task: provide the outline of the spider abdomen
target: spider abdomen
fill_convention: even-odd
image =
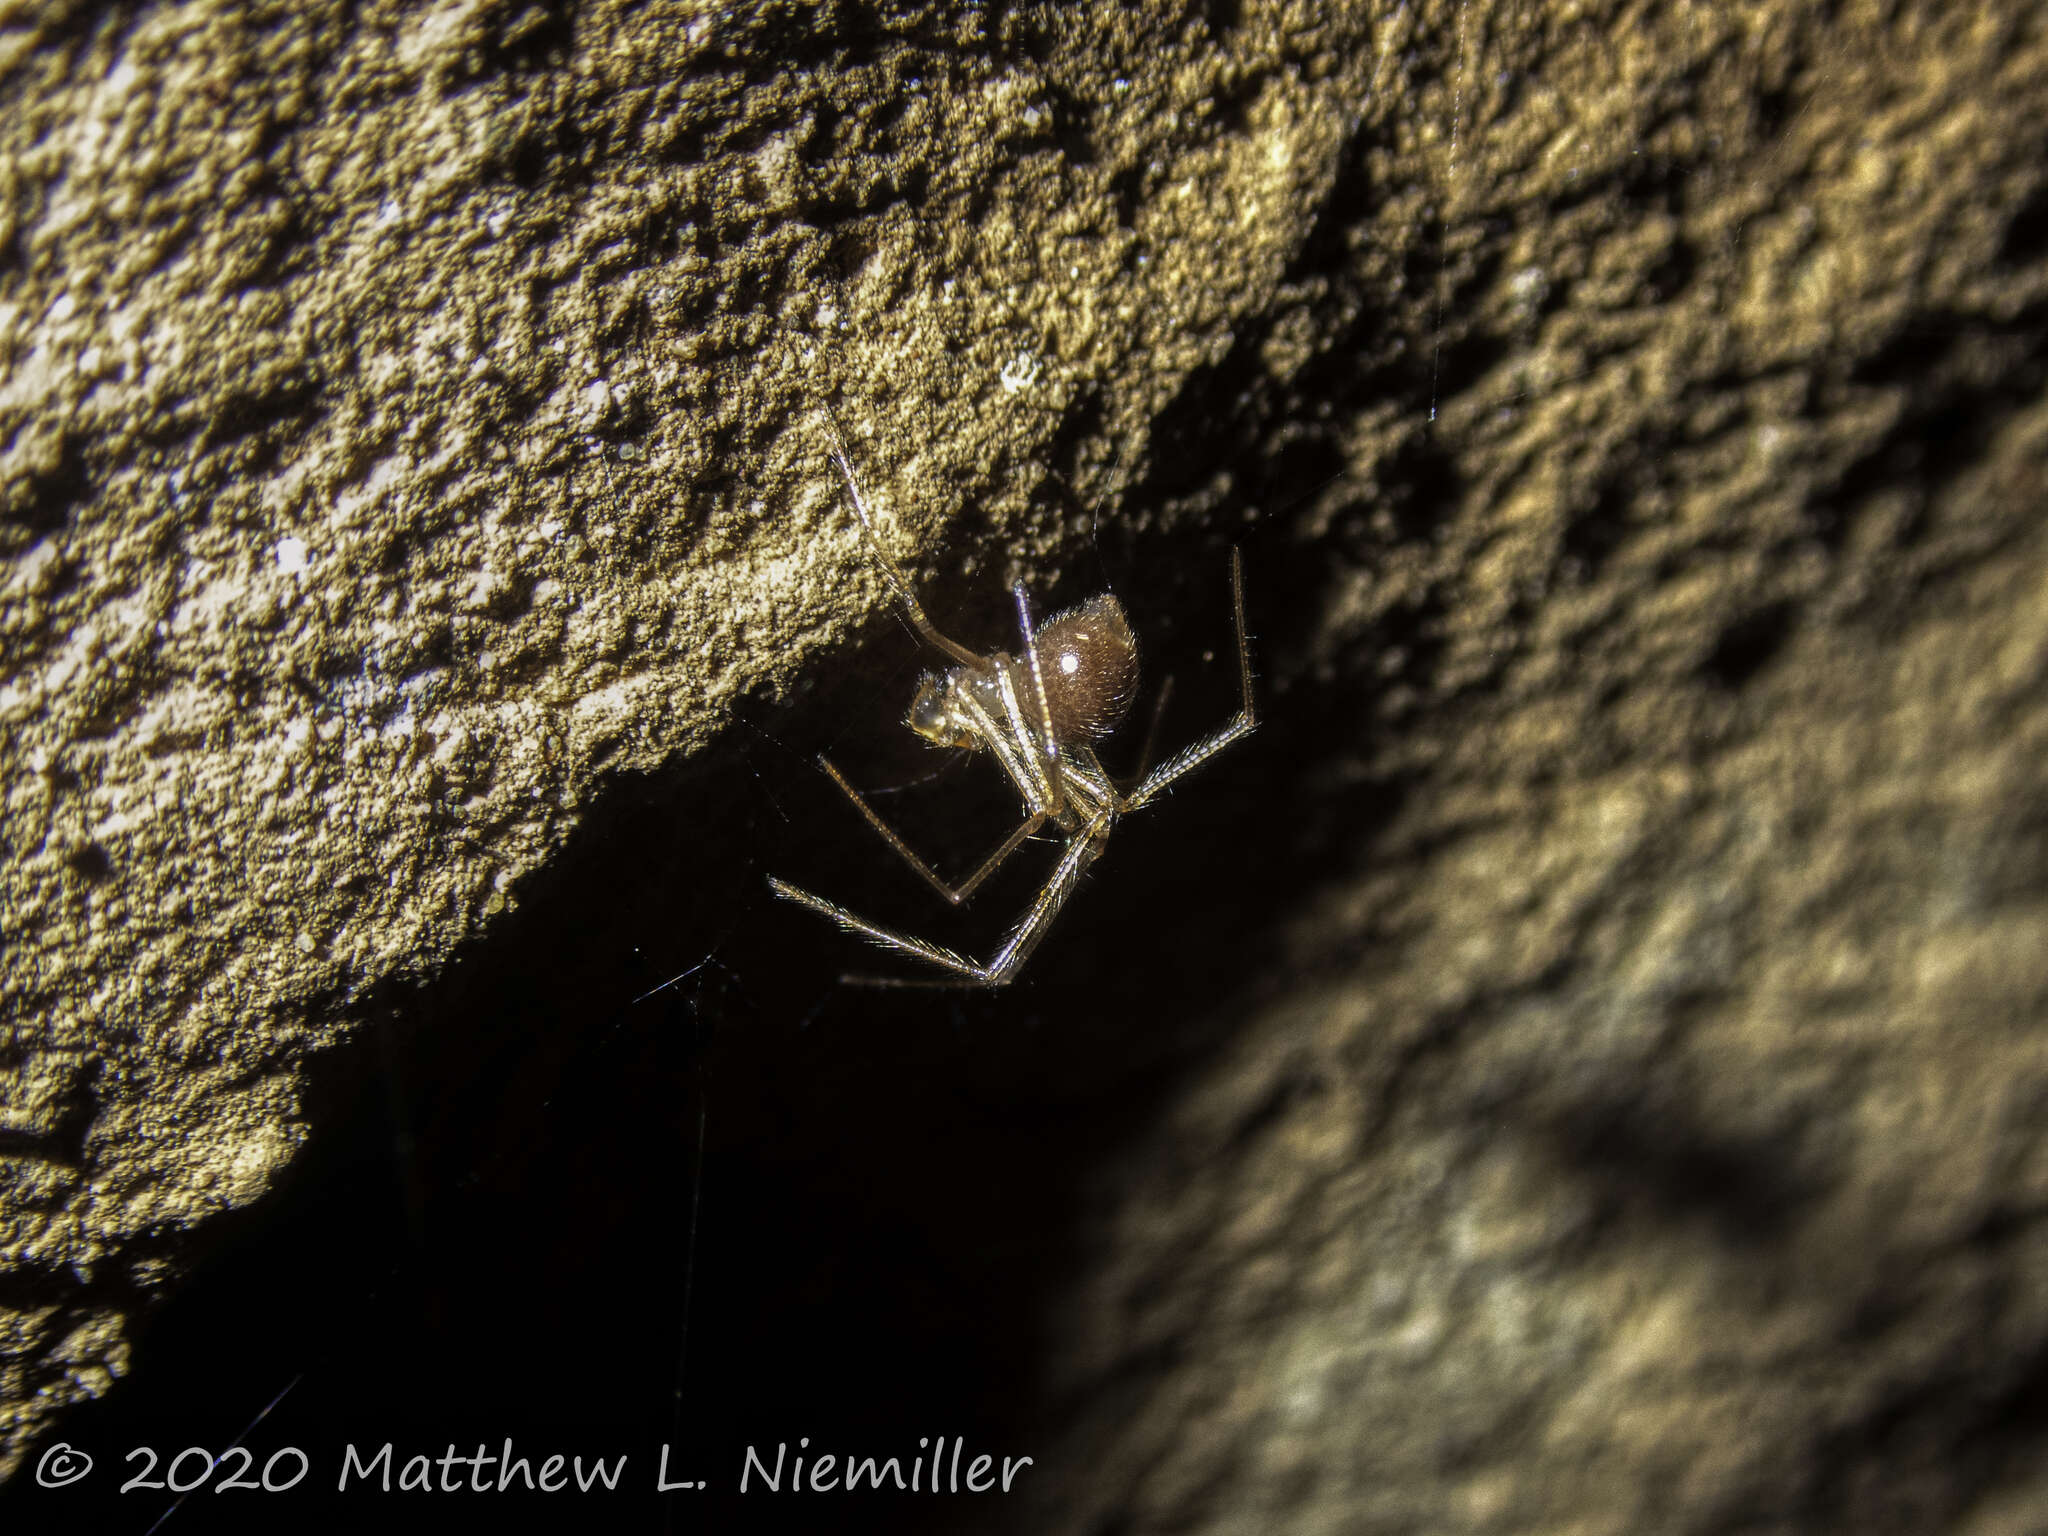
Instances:
[[[1049,619],[1036,635],[1047,700],[1055,735],[1101,739],[1115,730],[1129,710],[1139,683],[1139,658],[1136,638],[1116,597],[1102,593]]]

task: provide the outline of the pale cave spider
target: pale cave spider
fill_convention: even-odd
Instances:
[[[1024,801],[1024,819],[971,875],[955,887],[942,880],[875,811],[829,760],[820,755],[820,766],[896,854],[947,902],[959,907],[1037,830],[1050,821],[1065,838],[1065,851],[1032,903],[985,965],[939,945],[862,919],[844,907],[770,876],[773,893],[807,907],[852,932],[951,974],[945,979],[845,975],[843,982],[873,986],[999,988],[1014,980],[1092,863],[1102,854],[1117,819],[1145,807],[1179,778],[1250,733],[1256,724],[1239,552],[1231,551],[1231,588],[1243,705],[1231,722],[1146,774],[1142,758],[1128,790],[1104,772],[1094,746],[1119,726],[1135,696],[1139,671],[1137,642],[1116,596],[1100,593],[1035,629],[1024,585],[1013,587],[1024,656],[979,655],[937,631],[882,544],[843,444],[835,440],[831,452],[863,529],[868,551],[920,636],[958,665],[922,678],[905,723],[928,742],[992,754]]]

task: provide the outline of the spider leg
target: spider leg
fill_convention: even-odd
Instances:
[[[1182,750],[1147,776],[1129,795],[1124,797],[1119,809],[1124,812],[1138,810],[1178,779],[1218,753],[1249,734],[1257,727],[1248,638],[1245,623],[1240,552],[1233,548],[1231,559],[1233,607],[1243,702],[1237,715],[1222,729]]]
[[[774,895],[807,907],[849,931],[860,934],[885,947],[908,953],[944,970],[952,971],[963,978],[952,986],[989,986],[984,969],[965,957],[942,947],[866,921],[841,906],[770,876],[769,883]],[[857,981],[863,978],[842,977],[842,981]]]
[[[1099,857],[1116,813],[1106,807],[1069,840],[1068,848],[1027,911],[983,970],[986,986],[1005,986],[1025,964],[1077,887],[1082,873]]]
[[[942,634],[930,621],[903,574],[883,548],[873,520],[859,488],[843,438],[834,419],[827,415],[832,441],[830,453],[843,478],[849,497],[864,531],[869,552],[913,625],[926,641],[964,665],[979,666],[982,659],[973,652]]]
[[[958,695],[958,703],[974,723],[977,741],[993,753],[1030,811],[1051,818],[1055,813],[1048,784],[1031,748],[1028,736],[1022,736],[1014,687],[1010,687],[1007,671],[997,670],[998,689],[1004,700],[1005,720],[1000,724],[969,688]]]
[[[1106,810],[1120,815],[1122,804],[1118,788],[1103,768],[1092,750],[1083,745],[1067,749],[1063,756],[1071,802],[1077,817],[1093,817]]]
[[[957,886],[950,885],[938,876],[869,805],[864,798],[828,759],[821,756],[818,761],[821,767],[846,795],[867,822],[910,867],[945,900],[956,906],[964,904],[978,887],[1002,865],[1048,818],[1036,812],[1024,820],[988,857],[975,871]]]
[[[1054,776],[1048,774],[1041,741],[1025,718],[1022,705],[1008,667],[995,671],[998,690],[1004,706],[1006,722],[1011,733],[1012,753],[1028,771],[1035,794],[1027,792],[1025,798],[1050,809],[1065,803],[1063,782],[1056,790]],[[1053,775],[1060,773],[1056,757]]]
[[[1105,808],[1069,841],[1065,853],[1026,912],[987,964],[981,966],[954,951],[862,919],[843,907],[771,877],[769,883],[775,895],[804,905],[849,931],[859,934],[883,947],[906,953],[961,978],[955,981],[849,975],[841,977],[843,983],[888,987],[940,986],[998,988],[1008,984],[1042,940],[1056,916],[1077,887],[1081,873],[1098,857],[1115,813]]]
[[[1050,782],[1054,803],[1064,803],[1065,791],[1059,747],[1053,724],[1037,641],[1025,586],[1020,582],[1013,589],[1025,655],[1032,680],[1041,731],[1036,739],[1043,757],[1050,765]]]

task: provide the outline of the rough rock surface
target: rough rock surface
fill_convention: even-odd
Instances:
[[[1065,594],[1122,557],[1141,634],[1214,634],[1226,543],[1245,541],[1269,707],[1264,735],[1176,802],[1036,964],[1045,979],[980,1015],[1011,1061],[1019,1009],[1046,1015],[1031,1092],[1067,1108],[1065,1241],[1030,1324],[1045,1477],[1009,1513],[1023,1529],[2034,1529],[2048,1516],[2038,1454],[2044,1359],[2048,936],[2048,549],[2038,524],[2048,482],[2048,37],[2034,8],[1470,4],[1057,10],[158,6],[22,13],[0,38],[0,396],[6,829],[0,1429],[13,1456],[129,1369],[131,1331],[226,1214],[262,1196],[303,1146],[315,1058],[480,953],[625,785],[736,761],[756,707],[792,742],[888,713],[885,598],[820,459],[819,407],[834,405],[937,617],[993,642],[972,603],[1017,575]],[[784,940],[802,926],[755,899],[754,826],[681,796],[704,898]],[[801,966],[838,967],[830,935],[803,928]]]

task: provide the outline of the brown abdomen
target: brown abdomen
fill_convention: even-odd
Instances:
[[[1116,598],[1103,593],[1050,619],[1038,632],[1037,643],[1055,735],[1099,739],[1114,731],[1134,699],[1140,675],[1137,641]]]

